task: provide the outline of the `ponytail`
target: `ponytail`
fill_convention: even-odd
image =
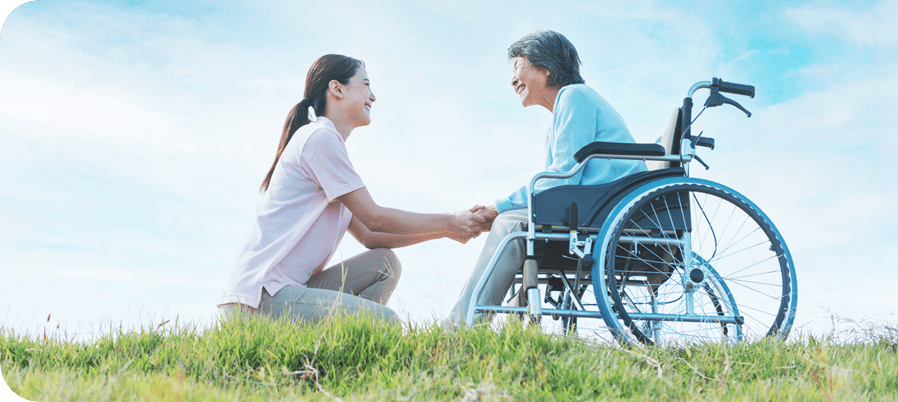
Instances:
[[[308,111],[310,104],[307,98],[303,98],[300,102],[291,109],[285,122],[275,159],[264,180],[260,188],[261,193],[267,190],[275,168],[284,150],[292,137],[299,128],[310,123]]]
[[[275,159],[260,188],[260,192],[267,191],[275,168],[284,150],[294,134],[299,128],[310,123],[309,108],[312,107],[316,116],[322,116],[326,113],[327,93],[328,85],[333,79],[345,85],[349,83],[350,78],[356,74],[358,67],[365,66],[362,61],[346,56],[332,54],[321,57],[314,63],[307,74],[304,97],[298,104],[291,109],[285,122]]]

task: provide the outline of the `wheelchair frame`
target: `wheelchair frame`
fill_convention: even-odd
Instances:
[[[774,256],[763,262],[774,258],[782,275],[769,277],[773,287],[781,280],[781,295],[771,294],[772,298],[780,297],[778,308],[769,307],[774,318],[764,335],[785,340],[791,328],[797,305],[797,290],[792,259],[779,233],[763,212],[744,196],[721,184],[688,177],[688,164],[694,160],[709,168],[696,154],[697,145],[714,149],[714,139],[691,136],[693,94],[700,89],[709,89],[711,93],[704,108],[730,104],[751,116],[742,106],[719,93],[724,92],[754,97],[754,87],[714,79],[693,84],[679,111],[668,155],[659,144],[619,144],[595,142],[576,152],[577,165],[568,172],[540,172],[528,184],[528,231],[512,233],[503,239],[474,289],[466,316],[466,325],[473,325],[477,313],[525,314],[538,323],[543,315],[566,318],[565,330],[578,318],[601,319],[621,343],[657,343],[689,341],[693,334],[688,331],[674,332],[666,339],[659,328],[674,325],[697,325],[703,335],[699,341],[714,341],[715,332],[721,332],[723,341],[731,343],[746,339],[743,329],[746,319],[739,311],[739,304],[727,284],[728,280],[743,286],[750,282],[736,275],[723,276],[711,265],[719,262],[717,236],[708,214],[695,198],[698,208],[692,206],[694,194],[701,193],[720,199],[746,214],[745,222],[755,222],[767,238]],[[605,205],[594,216],[606,216],[599,226],[581,226],[575,202],[568,209],[568,233],[556,233],[559,226],[536,221],[534,188],[539,180],[568,178],[580,172],[592,159],[621,159],[669,162],[682,168],[654,177],[646,173],[647,180],[602,196],[610,198],[619,197],[619,202]],[[481,305],[477,303],[504,250],[512,241],[525,241],[526,253],[521,280],[527,303],[526,307]],[[539,269],[535,246],[538,241],[567,242],[568,254],[577,259],[576,273],[559,268],[557,273]],[[695,222],[708,224],[714,237],[714,253],[707,259],[692,249],[692,209],[704,216]],[[543,308],[539,285],[541,272],[545,277],[543,283],[550,282],[549,275],[558,275],[565,295],[561,308]],[[664,261],[642,259],[656,271],[615,270],[616,265],[627,266],[641,250],[652,247],[670,254]],[[589,271],[599,311],[589,311],[581,299],[581,282],[584,278],[584,268]],[[632,216],[649,209],[658,218],[659,209],[668,217],[666,225],[661,219],[649,219],[654,226],[650,228],[632,228]],[[683,292],[666,294],[670,299],[663,301],[658,289],[667,282],[677,289],[676,281],[671,280],[673,270],[678,272]],[[681,299],[686,311],[676,314],[657,312],[666,304],[680,303]],[[694,297],[706,297],[711,313],[702,314],[695,311]],[[758,327],[767,327],[767,315],[757,314],[760,318],[748,315]],[[676,196],[680,209],[670,208],[666,197]],[[654,196],[665,198],[660,208],[653,205]],[[630,299],[640,291],[645,300],[641,302]],[[649,305],[653,311],[645,313],[638,305]],[[640,282],[628,282],[631,275],[642,278]],[[656,284],[646,278],[651,275],[662,280]],[[682,206],[681,193],[686,195],[688,205]],[[546,285],[546,298],[555,289]],[[665,274],[656,266],[664,266],[671,271]]]

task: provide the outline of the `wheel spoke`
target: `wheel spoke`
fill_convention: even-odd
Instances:
[[[713,320],[702,322],[637,320],[630,317],[649,310],[658,314],[680,316],[695,314],[699,316],[744,316],[747,328],[777,329],[776,336],[784,337],[794,318],[794,311],[788,301],[794,288],[794,275],[787,251],[767,253],[767,250],[786,250],[772,224],[749,202],[732,190],[722,190],[706,182],[686,178],[679,182],[659,185],[637,197],[615,216],[606,221],[610,228],[601,246],[610,252],[598,269],[608,270],[611,275],[593,275],[593,280],[607,281],[609,287],[607,300],[620,314],[606,317],[606,325],[618,334],[626,332],[643,342],[681,343],[704,342],[733,342],[743,339],[743,325],[720,323]],[[650,244],[650,240],[633,244],[617,243],[620,235],[672,239],[687,228],[690,248],[684,248],[673,242]]]
[[[739,273],[768,261],[779,258],[780,257],[775,255],[760,261],[754,263],[750,265],[740,269],[727,275],[727,277],[730,277],[735,274]]]

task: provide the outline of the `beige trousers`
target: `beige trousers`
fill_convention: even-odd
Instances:
[[[365,314],[390,321],[400,322],[397,313],[384,305],[389,299],[397,284],[401,273],[401,265],[394,252],[390,249],[380,248],[367,251],[325,269],[310,278],[305,287],[285,286],[272,296],[263,288],[261,302],[258,310],[248,309],[244,306],[234,304],[221,306],[222,315],[226,317],[242,309],[252,314],[261,314],[273,317],[287,316],[294,320],[315,322],[331,316],[344,315]]]
[[[494,220],[489,234],[471,275],[462,290],[458,300],[444,323],[448,325],[463,325],[475,287],[484,275],[490,261],[504,238],[512,233],[526,231],[528,222],[527,209],[517,209],[501,213]],[[500,305],[512,284],[516,273],[522,268],[525,255],[525,246],[523,240],[511,241],[503,251],[486,283],[477,304]],[[475,316],[475,323],[490,317],[478,312]]]

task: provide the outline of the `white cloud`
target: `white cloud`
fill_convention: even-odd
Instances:
[[[898,45],[898,29],[894,29],[898,23],[898,3],[891,1],[878,1],[873,5],[864,9],[860,9],[856,6],[807,5],[786,10],[784,15],[809,33],[831,35],[863,47],[876,48],[887,48]]]
[[[0,97],[0,114],[17,126],[24,127],[29,124],[39,123],[46,126],[47,130],[36,133],[43,141],[51,142],[63,135],[81,134],[91,136],[90,140],[109,141],[128,141],[139,147],[147,145],[177,149],[186,146],[177,138],[166,138],[172,131],[172,122],[168,115],[138,104],[134,94],[110,88],[98,87],[37,77],[14,72],[3,74],[1,86],[7,91],[7,96]]]

